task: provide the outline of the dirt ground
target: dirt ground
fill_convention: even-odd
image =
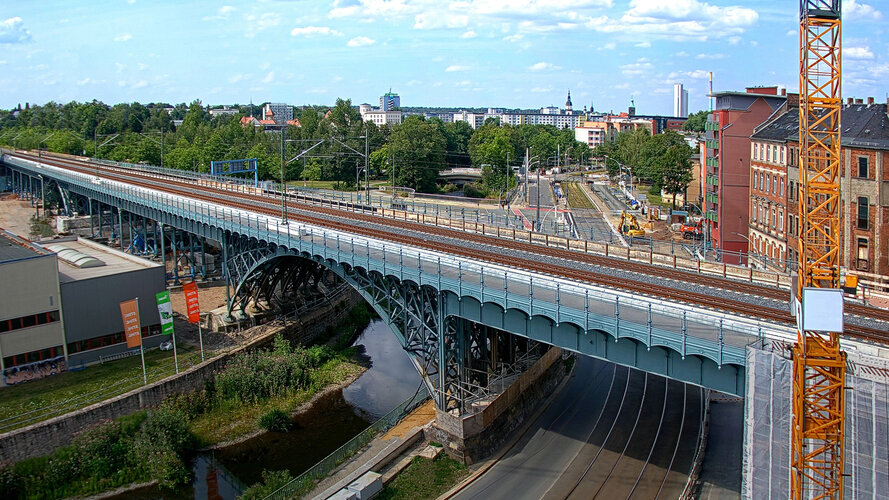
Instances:
[[[381,439],[386,440],[395,437],[403,437],[413,428],[425,425],[434,419],[436,415],[433,401],[430,399],[424,403],[399,422],[396,426],[389,430]]]
[[[9,193],[4,193],[0,198],[0,227],[18,235],[22,237],[30,239],[30,219],[36,213],[36,209],[27,201],[20,200],[16,195]]]

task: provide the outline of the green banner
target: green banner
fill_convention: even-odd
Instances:
[[[162,334],[170,335],[173,334],[174,325],[173,324],[173,314],[169,291],[164,291],[156,294],[156,298],[162,329]]]

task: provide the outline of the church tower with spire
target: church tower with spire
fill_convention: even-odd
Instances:
[[[573,108],[570,93],[570,88],[568,91],[566,105],[565,104],[566,113],[569,114],[573,114]]]

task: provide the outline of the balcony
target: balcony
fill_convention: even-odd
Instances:
[[[706,193],[705,199],[710,203],[717,204],[719,203],[719,199],[717,194],[713,193]]]
[[[717,222],[717,213],[713,211],[708,211],[705,215],[706,219],[713,222]]]
[[[718,121],[708,121],[706,122],[705,123],[705,131],[714,131],[719,130],[719,125]]]
[[[707,175],[706,178],[706,183],[710,185],[717,186],[718,186],[719,183],[718,176],[714,175]]]
[[[719,149],[719,141],[715,139],[708,139],[705,144],[708,149],[717,150]]]
[[[706,158],[706,165],[709,167],[713,167],[718,168],[719,164],[718,157],[714,156],[710,156]]]

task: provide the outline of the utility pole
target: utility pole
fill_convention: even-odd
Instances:
[[[365,173],[365,203],[370,204],[369,196],[368,175],[368,166],[369,144],[369,127],[366,126],[365,135],[365,153],[364,157],[365,163],[364,167]]]
[[[286,123],[281,132],[281,188],[282,210],[282,223],[288,225],[286,205],[286,194],[287,194],[285,173],[286,161],[285,149],[286,145],[285,141],[286,127]]]
[[[540,188],[541,190],[540,183],[540,168],[538,165],[537,174],[537,178],[536,201],[536,218],[535,222],[536,230],[540,232]]]

